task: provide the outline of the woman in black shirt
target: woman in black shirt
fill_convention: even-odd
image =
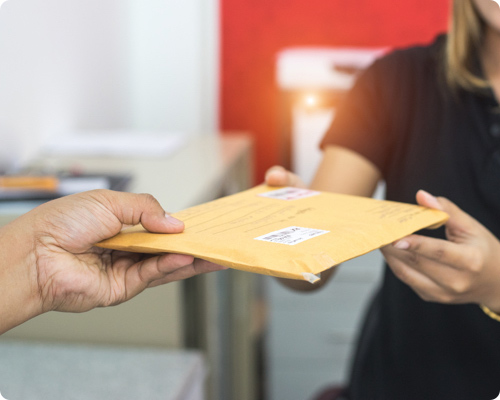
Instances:
[[[492,400],[500,392],[500,317],[493,311],[500,312],[500,154],[500,108],[497,100],[500,96],[500,7],[491,0],[454,0],[451,31],[428,46],[397,51],[377,61],[362,75],[338,112],[334,122],[322,142],[324,157],[311,187],[316,189],[358,195],[371,196],[379,180],[385,180],[387,200],[413,202],[416,194],[418,204],[446,211],[451,217],[445,227],[412,235],[382,249],[387,265],[382,284],[369,308],[354,359],[347,397],[353,400]],[[273,185],[301,185],[300,178],[276,166],[267,173],[266,182]],[[287,282],[288,286],[301,289],[303,282]]]

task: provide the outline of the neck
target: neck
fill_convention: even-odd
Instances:
[[[488,27],[486,30],[483,45],[481,56],[482,61],[486,76],[491,83],[494,84],[500,82],[500,33],[494,29]]]

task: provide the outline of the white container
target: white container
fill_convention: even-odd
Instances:
[[[321,157],[319,146],[320,141],[333,120],[338,102],[342,95],[352,87],[358,74],[372,64],[374,60],[387,52],[387,48],[319,48],[300,47],[285,49],[278,53],[276,61],[276,80],[285,100],[284,115],[280,116],[283,121],[291,121],[282,124],[288,132],[282,132],[282,137],[290,139],[290,162],[292,170],[300,176],[306,183],[310,183],[318,165]]]

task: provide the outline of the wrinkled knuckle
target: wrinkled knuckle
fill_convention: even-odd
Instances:
[[[104,196],[106,196],[112,193],[110,190],[106,189],[95,189],[91,191],[91,192],[97,195]]]
[[[469,232],[466,228],[462,226],[457,226],[455,225],[451,227],[447,225],[447,236],[451,238],[463,238],[468,236]]]
[[[420,264],[421,258],[421,256],[416,252],[409,252],[408,255],[408,260],[411,264],[416,265]]]
[[[481,272],[483,268],[483,264],[482,260],[477,259],[473,259],[468,265],[468,267],[469,271],[475,274],[479,274]]]
[[[437,261],[441,261],[446,259],[447,257],[447,252],[443,249],[436,249],[434,253],[434,257]]]
[[[440,294],[436,299],[435,297],[434,302],[437,302],[445,304],[451,304],[455,303],[456,297],[455,295],[448,293],[442,293],[444,294]]]
[[[157,199],[152,195],[148,193],[142,193],[140,194],[141,200],[146,206],[153,207],[161,207],[161,206]]]
[[[421,241],[418,239],[420,238],[410,236],[410,237],[407,238],[407,242],[408,240],[410,244],[411,254],[414,254],[414,252],[417,252],[421,250],[422,246]]]
[[[96,189],[88,191],[80,193],[74,196],[80,196],[81,199],[93,201],[100,203],[107,202],[109,198],[110,191],[105,189]]]
[[[178,269],[186,267],[193,266],[194,262],[194,257],[185,255],[169,254],[165,254],[162,259],[163,265],[161,270],[165,273],[170,273]]]
[[[448,287],[449,287],[450,295],[454,297],[456,296],[460,296],[465,294],[470,290],[471,286],[471,282],[467,279],[459,279],[450,283]]]
[[[152,195],[148,193],[142,193],[138,195],[144,200],[142,201],[144,201],[148,203],[155,203],[157,202],[156,198]]]
[[[479,249],[475,249],[473,250],[472,250],[469,256],[467,263],[467,267],[469,271],[476,274],[480,273],[482,271],[484,263],[484,257],[480,250]]]

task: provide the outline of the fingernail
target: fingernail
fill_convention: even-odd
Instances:
[[[179,220],[174,217],[173,217],[167,213],[166,212],[165,217],[169,224],[177,226],[183,226],[184,224],[183,222]]]
[[[404,240],[401,240],[394,242],[393,245],[395,248],[403,250],[407,250],[410,246],[410,244],[408,241]]]

